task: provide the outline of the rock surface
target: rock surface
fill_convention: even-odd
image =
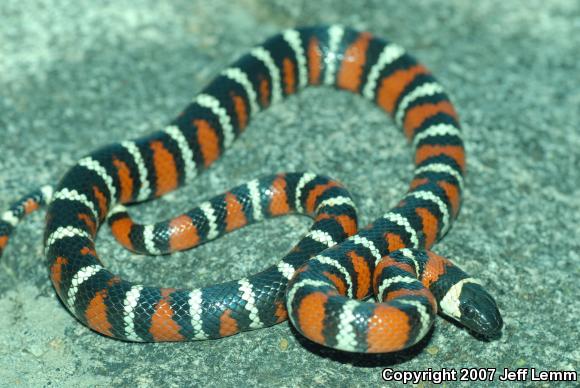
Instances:
[[[105,338],[78,324],[57,300],[41,257],[42,214],[36,214],[20,226],[0,264],[0,386],[194,386],[298,385],[365,386],[381,382],[381,369],[412,370],[470,367],[503,368],[534,367],[547,370],[579,369],[578,333],[580,282],[580,130],[580,2],[560,0],[418,1],[379,0],[362,2],[282,0],[140,1],[125,0],[93,2],[50,0],[3,0],[0,6],[0,207],[42,183],[56,182],[73,162],[97,147],[150,132],[167,122],[217,73],[253,45],[289,26],[323,23],[340,23],[367,30],[403,45],[429,67],[452,95],[464,124],[469,171],[463,211],[452,230],[435,248],[481,279],[498,301],[506,322],[501,340],[483,343],[441,318],[430,336],[410,351],[392,355],[362,356],[325,350],[301,338],[287,323],[217,341],[176,344],[131,344]],[[354,95],[313,88],[262,114],[219,162],[189,187],[133,210],[139,220],[150,221],[188,209],[191,205],[253,177],[278,171],[309,170],[335,176],[355,192],[364,225],[395,204],[404,191],[412,173],[408,147],[381,111]],[[100,234],[99,250],[107,265],[125,277],[146,283],[193,287],[248,275],[276,261],[307,229],[309,220],[294,216],[252,226],[192,251],[161,258],[133,256],[116,245],[106,229]]]

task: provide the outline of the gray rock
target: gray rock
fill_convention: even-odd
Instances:
[[[578,369],[580,270],[580,130],[580,3],[573,1],[385,1],[349,2],[284,0],[268,1],[115,1],[3,0],[0,4],[0,207],[42,183],[56,182],[74,161],[99,146],[144,134],[165,124],[217,73],[253,45],[284,28],[297,25],[338,22],[367,30],[403,45],[429,67],[450,92],[462,117],[468,153],[469,176],[462,213],[450,233],[434,248],[482,280],[498,301],[507,323],[500,341],[482,342],[441,318],[430,336],[417,347],[396,355],[361,356],[325,350],[302,339],[287,323],[221,340],[179,344],[131,344],[104,338],[81,325],[58,303],[41,256],[42,214],[35,214],[20,226],[0,264],[0,386],[133,386],[360,385],[379,384],[382,367],[409,370],[470,367],[507,368]],[[195,203],[253,177],[277,171],[309,170],[335,176],[355,192],[364,225],[400,199],[412,174],[409,149],[383,113],[358,97],[325,89],[311,89],[262,114],[221,161],[186,188],[133,210],[139,220],[151,222],[187,209]],[[126,278],[153,284],[194,287],[251,274],[277,260],[308,228],[309,220],[295,215],[253,226],[192,251],[161,258],[133,256],[116,245],[107,230],[100,234],[98,248],[106,264]]]

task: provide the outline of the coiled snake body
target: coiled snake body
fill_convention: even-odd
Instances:
[[[85,325],[107,336],[129,341],[176,341],[217,338],[276,324],[288,318],[303,335],[318,343],[346,351],[385,352],[403,349],[419,341],[428,331],[438,310],[480,334],[492,337],[501,331],[502,320],[494,301],[481,285],[447,260],[427,250],[448,231],[459,210],[465,169],[464,149],[457,115],[442,87],[427,70],[399,47],[369,34],[338,26],[290,29],[251,50],[216,77],[169,126],[146,137],[105,147],[83,158],[67,172],[53,192],[49,185],[24,197],[3,214],[0,224],[0,255],[20,218],[48,202],[44,241],[47,263],[55,290],[67,308]],[[387,112],[402,129],[414,149],[415,172],[408,191],[399,203],[359,232],[353,200],[340,183],[326,177],[310,173],[285,173],[257,179],[233,189],[176,218],[153,225],[138,225],[130,218],[123,205],[155,198],[175,189],[212,164],[243,133],[251,116],[310,85],[329,85],[361,95]],[[115,236],[129,250],[154,255],[188,249],[253,222],[293,212],[303,213],[315,219],[309,233],[278,263],[252,277],[192,290],[145,286],[123,279],[106,269],[96,250],[94,241],[99,227],[107,218]],[[362,301],[374,292],[379,302]]]

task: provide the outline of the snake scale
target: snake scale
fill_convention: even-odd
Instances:
[[[367,33],[335,25],[289,29],[257,46],[215,77],[167,127],[142,138],[106,146],[84,157],[66,173],[57,186],[45,186],[15,202],[0,220],[0,256],[20,218],[44,205],[48,205],[44,238],[45,254],[52,284],[61,300],[77,319],[92,329],[107,336],[130,341],[176,341],[214,339],[276,324],[288,318],[301,334],[320,344],[345,351],[374,353],[396,351],[417,343],[429,330],[438,311],[477,333],[491,338],[501,332],[502,320],[494,299],[476,281],[452,263],[428,250],[448,232],[459,211],[465,171],[465,156],[458,116],[447,95],[428,70],[400,47]],[[157,198],[185,184],[218,159],[245,130],[251,119],[259,112],[309,86],[326,85],[359,94],[389,114],[413,146],[415,168],[410,187],[398,204],[361,230],[357,229],[357,216],[351,195],[338,181],[312,173],[283,173],[256,179],[209,200],[182,215],[152,225],[135,224],[124,205]],[[289,213],[306,214],[315,220],[309,231],[279,262],[257,274],[221,284],[194,289],[177,289],[137,284],[108,271],[96,250],[95,241],[98,229],[107,219],[114,236],[125,248],[142,254],[158,255],[191,248],[249,224]],[[374,293],[376,301],[367,300]]]

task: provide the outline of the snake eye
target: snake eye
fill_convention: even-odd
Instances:
[[[472,305],[466,305],[463,310],[463,313],[468,316],[470,316],[474,314],[476,310],[475,309]]]

